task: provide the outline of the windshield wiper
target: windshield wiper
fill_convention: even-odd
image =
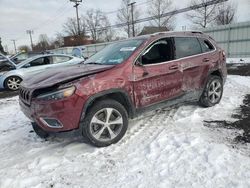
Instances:
[[[103,65],[103,63],[94,62],[90,62],[88,63],[84,63],[86,64],[90,64]]]

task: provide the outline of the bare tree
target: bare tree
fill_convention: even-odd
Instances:
[[[117,15],[117,16],[118,23],[123,23],[127,25],[124,28],[124,30],[129,38],[130,37],[132,36],[132,24],[131,26],[132,20],[131,10],[128,4],[131,3],[131,0],[122,0],[121,7],[118,12]],[[139,17],[139,13],[138,9],[134,6],[134,10],[133,8],[134,14],[134,20],[137,20]],[[139,29],[138,25],[135,25],[135,33],[138,33],[139,31]]]
[[[46,34],[40,34],[39,37],[38,43],[33,46],[33,51],[44,51],[54,48],[54,45],[50,40]]]
[[[173,6],[173,1],[171,0],[152,0],[150,4],[149,5],[148,10],[148,14],[153,17],[155,17],[155,19],[151,21],[151,23],[153,26],[162,27],[166,27],[169,29],[174,29],[174,16],[169,16],[163,17],[164,13],[171,11],[174,9]]]
[[[58,32],[57,34],[56,32],[56,36],[53,42],[55,47],[60,47],[64,45],[64,35],[63,34]]]
[[[222,5],[218,7],[215,21],[217,25],[225,25],[229,24],[233,22],[235,18],[235,15],[237,7],[235,4],[227,3],[223,3]]]
[[[114,34],[113,29],[112,31],[111,25],[109,21],[106,16],[105,16],[103,20],[103,27],[105,28],[102,33],[101,38],[102,40],[103,38],[103,40],[108,42],[113,40]]]
[[[186,16],[190,19],[193,24],[199,27],[205,28],[210,24],[216,19],[216,6],[217,8],[218,4],[216,4],[208,6],[207,5],[208,2],[212,0],[191,0],[190,6],[195,6],[201,4],[203,4],[203,7],[198,9],[194,9],[191,13],[187,13]]]
[[[0,51],[2,54],[6,54],[6,52],[5,52],[3,47],[1,43],[2,43],[1,38],[0,36]]]
[[[98,10],[91,9],[87,11],[85,18],[87,27],[90,32],[91,36],[94,41],[102,40],[103,35],[104,36],[104,40],[108,40],[109,37],[110,39],[111,34],[111,30],[110,23],[108,20],[108,19],[104,13],[99,10]]]
[[[64,32],[69,35],[74,36],[78,35],[78,27],[76,18],[68,18],[66,22],[65,24],[64,22],[63,28]],[[80,35],[81,35],[85,36],[86,32],[86,26],[85,19],[82,15],[79,21],[80,27]]]

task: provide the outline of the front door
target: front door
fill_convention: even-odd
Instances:
[[[182,95],[182,73],[180,68],[180,64],[178,61],[174,61],[174,55],[173,38],[164,38],[166,39],[161,39],[155,42],[151,45],[145,50],[137,61],[138,61],[133,69],[134,99],[136,108],[144,107],[170,99]]]

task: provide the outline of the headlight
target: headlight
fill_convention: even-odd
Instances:
[[[37,96],[37,99],[48,100],[56,100],[61,99],[72,96],[74,93],[76,88],[74,87],[76,86],[72,86],[67,88],[61,89],[56,91],[43,94]]]

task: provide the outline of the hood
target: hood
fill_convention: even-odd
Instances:
[[[51,68],[44,71],[38,74],[34,74],[30,75],[27,77],[25,77],[23,83],[22,81],[22,86],[33,90],[35,89],[49,87],[53,86],[59,83],[72,81],[72,80],[76,79],[96,73],[104,71],[112,68],[115,65],[95,65],[79,64],[77,65]]]

